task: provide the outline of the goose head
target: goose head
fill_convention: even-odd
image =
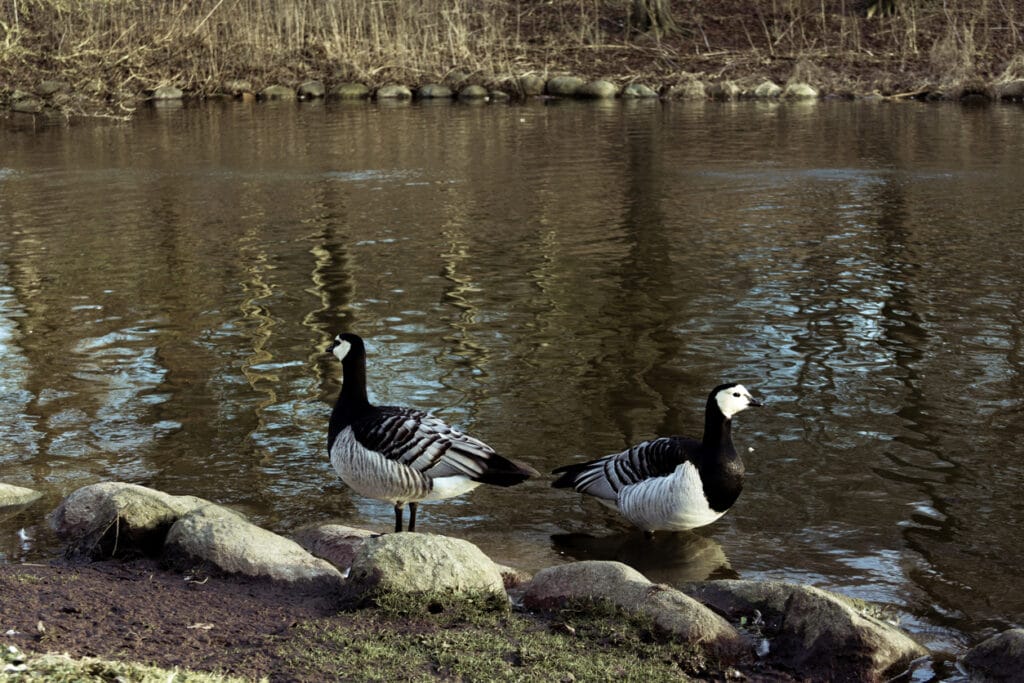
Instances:
[[[741,384],[735,383],[719,385],[711,393],[710,400],[714,402],[718,409],[726,419],[730,419],[740,412],[750,407],[760,407],[764,404],[753,397],[749,391]]]
[[[365,354],[365,347],[362,338],[357,335],[349,333],[340,333],[334,339],[327,350],[335,356],[339,361],[343,361],[348,357],[356,358]]]

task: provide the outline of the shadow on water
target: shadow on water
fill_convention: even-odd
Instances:
[[[583,533],[553,534],[551,540],[555,550],[575,560],[617,561],[629,565],[654,582],[675,585],[696,581],[739,578],[739,573],[733,570],[720,544],[713,540],[692,532],[660,532],[649,538],[639,531],[629,531],[600,536]]]

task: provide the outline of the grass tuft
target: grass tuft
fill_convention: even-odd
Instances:
[[[165,669],[133,663],[125,663],[92,658],[74,659],[66,655],[56,654],[35,654],[25,653],[13,646],[4,646],[0,661],[0,683],[19,683],[23,681],[42,680],[52,683],[106,683],[113,681],[128,683],[242,683],[247,680],[228,676],[177,669]]]
[[[386,607],[300,625],[280,654],[290,666],[317,675],[331,676],[341,672],[359,672],[360,680],[410,680],[511,681],[516,680],[679,681],[708,670],[695,648],[681,645],[659,635],[650,620],[628,614],[613,605],[595,603],[575,603],[554,618],[511,612],[506,609],[481,609],[451,604],[433,614],[428,608]]]

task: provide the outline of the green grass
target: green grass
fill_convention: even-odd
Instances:
[[[107,683],[114,681],[121,683],[234,683],[245,680],[216,674],[195,672],[175,668],[170,670],[138,664],[109,661],[93,658],[73,659],[65,655],[24,653],[15,648],[5,645],[0,657],[0,683],[20,683],[24,681],[46,681],[50,683]]]
[[[660,636],[650,622],[605,605],[581,604],[562,612],[554,619],[487,607],[486,601],[464,607],[443,598],[355,612],[300,625],[281,652],[290,666],[314,676],[349,678],[353,680],[400,681],[454,680],[465,681],[575,680],[580,681],[681,681],[707,670],[707,663],[693,649]]]

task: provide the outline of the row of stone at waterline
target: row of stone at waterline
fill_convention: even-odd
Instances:
[[[587,99],[612,99],[617,97],[635,99],[666,97],[674,99],[734,99],[745,97],[764,99],[784,98],[797,99],[813,99],[821,96],[816,89],[805,83],[790,83],[783,87],[767,79],[752,89],[744,89],[730,80],[708,84],[695,79],[665,88],[660,92],[643,83],[631,83],[621,87],[610,81],[601,79],[588,81],[576,76],[557,76],[546,79],[532,74],[507,82],[505,89],[472,84],[454,88],[440,83],[428,83],[415,88],[399,84],[389,84],[373,89],[362,83],[352,82],[340,83],[329,88],[320,80],[305,81],[296,88],[283,85],[271,85],[257,92],[248,81],[232,81],[225,84],[225,94],[236,97],[274,100],[331,98],[346,99],[451,99],[500,101],[518,97],[544,96]],[[182,99],[185,95],[183,91],[173,86],[162,86],[153,90],[152,99],[159,100]]]

